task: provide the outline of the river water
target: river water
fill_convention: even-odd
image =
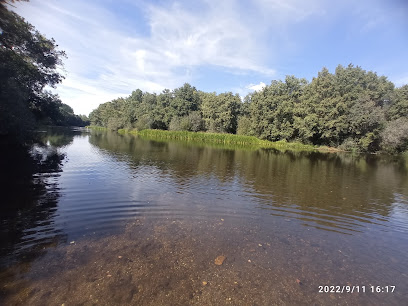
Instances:
[[[0,304],[13,305],[295,305],[406,305],[408,298],[408,164],[407,158],[312,152],[282,152],[271,149],[250,149],[156,141],[129,135],[82,129],[56,129],[39,132],[43,144],[32,146],[31,155],[41,166],[36,168],[32,179],[25,162],[3,161],[9,172],[2,182],[5,192],[0,221]]]

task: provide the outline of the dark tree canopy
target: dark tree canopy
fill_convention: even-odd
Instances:
[[[65,52],[60,50],[53,39],[48,39],[40,33],[30,24],[17,14],[7,9],[6,4],[11,1],[0,1],[0,8],[0,133],[0,137],[22,142],[29,140],[30,131],[34,128],[37,123],[67,125],[74,122],[82,123],[81,119],[73,114],[72,109],[67,109],[57,95],[45,90],[45,86],[54,87],[63,80],[63,76],[56,69],[62,65],[62,59],[66,57]]]

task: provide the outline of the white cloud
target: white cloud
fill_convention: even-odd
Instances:
[[[16,11],[48,37],[54,37],[61,48],[67,52],[69,58],[65,61],[66,78],[57,90],[63,102],[73,107],[75,112],[87,114],[99,104],[120,96],[127,95],[137,88],[147,91],[158,92],[165,88],[174,88],[186,82],[192,82],[196,76],[194,72],[197,67],[208,66],[218,66],[232,74],[255,73],[270,77],[275,74],[275,70],[268,66],[268,60],[274,56],[274,48],[267,45],[266,32],[271,26],[284,25],[294,22],[298,22],[314,13],[321,12],[318,6],[319,1],[281,0],[256,0],[248,13],[239,1],[200,1],[200,10],[191,10],[179,3],[165,5],[147,4],[143,5],[143,12],[150,28],[148,35],[143,35],[126,26],[121,17],[113,14],[109,8],[104,8],[99,2],[91,5],[86,1],[73,0],[65,2],[32,0],[28,3],[19,3]]]
[[[262,82],[258,83],[260,84],[251,84],[246,87],[247,88],[251,90],[257,91],[261,91],[264,87],[265,89],[266,84]]]
[[[248,94],[253,92],[256,91],[260,91],[267,85],[263,82],[258,83],[260,84],[254,84],[244,85],[246,86],[241,85],[241,87],[236,87],[232,88],[232,90],[234,93],[238,93],[242,101],[244,101],[244,99]]]

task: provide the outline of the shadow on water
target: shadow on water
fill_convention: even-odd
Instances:
[[[45,128],[36,132],[34,144],[29,148],[11,144],[7,142],[1,143],[0,152],[0,185],[2,189],[0,211],[0,277],[3,283],[9,286],[1,286],[0,293],[0,302],[5,296],[17,292],[24,287],[23,274],[30,270],[31,264],[46,253],[49,248],[54,248],[60,243],[66,241],[66,236],[62,231],[54,229],[45,234],[47,226],[52,228],[52,220],[56,211],[60,195],[58,181],[66,156],[60,149],[71,144],[75,135],[80,135],[81,131],[77,129],[61,128]],[[7,269],[12,266],[17,267],[16,269]]]
[[[0,267],[10,264],[10,260],[16,261],[24,259],[31,260],[48,246],[55,246],[65,235],[61,232],[56,231],[46,237],[37,236],[37,231],[41,232],[41,228],[52,222],[52,218],[55,213],[60,195],[57,180],[63,170],[63,164],[66,156],[59,149],[72,143],[73,139],[81,131],[64,128],[48,128],[37,132],[35,143],[28,149],[24,147],[7,144],[2,144],[0,151],[0,166],[1,170],[0,183],[3,191],[1,195],[0,216]],[[23,247],[18,247],[23,240],[33,240],[32,244],[27,244]],[[31,230],[37,228],[35,232]]]

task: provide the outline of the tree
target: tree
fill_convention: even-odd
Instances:
[[[311,84],[307,88],[302,99],[302,104],[297,115],[296,123],[301,140],[315,144],[338,145],[340,140],[347,131],[346,106],[339,93],[336,89],[336,79],[334,75],[329,72],[327,68],[323,68],[321,72],[319,72],[317,77],[312,80]]]
[[[200,106],[200,100],[198,92],[196,88],[187,83],[185,83],[182,87],[175,89],[173,93],[175,97],[171,101],[170,105],[172,109],[173,108],[175,116],[182,117],[188,115],[192,111],[197,111]]]
[[[204,126],[203,125],[203,121],[201,115],[199,111],[192,111],[188,116],[188,118],[190,126],[190,131],[197,132],[203,130]]]
[[[373,152],[379,149],[380,136],[380,132],[383,126],[385,119],[385,113],[383,108],[376,105],[376,103],[367,96],[361,95],[356,102],[349,110],[347,117],[349,124],[348,130],[349,130],[348,136],[356,140],[358,145],[357,147],[362,151]]]
[[[164,91],[157,96],[155,109],[153,110],[154,126],[155,128],[164,130],[169,129],[169,125],[174,115],[172,110],[170,106],[173,98],[174,96],[173,92],[168,89],[165,89]]]
[[[400,118],[408,118],[408,85],[405,85],[401,87],[396,89],[395,88],[395,93],[393,101],[391,101],[391,105],[388,110],[387,112],[387,116],[389,120],[394,120]]]
[[[240,135],[254,136],[254,133],[252,129],[252,123],[250,118],[246,116],[240,116],[238,120],[237,130],[237,134]]]
[[[347,141],[348,144],[355,143],[359,145],[358,149],[371,151],[378,147],[379,135],[384,119],[384,108],[393,95],[394,85],[383,76],[379,77],[373,72],[367,72],[359,67],[355,67],[351,64],[346,67],[339,65],[333,75],[325,68],[314,78],[302,97],[302,101],[295,119],[295,125],[298,130],[299,138],[306,142],[337,146]]]
[[[283,139],[288,140],[294,139],[297,134],[294,124],[295,119],[294,115],[300,101],[301,96],[307,83],[306,79],[299,79],[293,76],[287,76],[285,82],[279,81],[273,81],[261,91],[253,93],[248,107],[249,111],[249,116],[252,121],[252,130],[255,135],[261,138],[274,141]]]
[[[340,146],[344,149],[368,152],[374,152],[382,149],[394,152],[403,151],[406,146],[404,135],[406,122],[398,118],[408,118],[408,85],[395,89],[393,84],[384,77],[350,64],[346,67],[339,65],[333,74],[327,68],[323,68],[311,82],[288,75],[284,80],[274,80],[262,90],[247,95],[242,103],[239,95],[230,92],[220,94],[197,91],[193,86],[186,84],[172,91],[168,89],[157,95],[136,90],[119,104],[124,107],[116,107],[116,100],[101,105],[89,116],[92,122],[106,127],[117,128],[130,121],[133,127],[140,129],[148,128],[178,130],[198,131],[202,130],[221,133],[234,133],[253,136],[273,141],[283,140],[296,141],[318,145]]]
[[[46,38],[20,16],[8,10],[5,6],[6,1],[0,1],[0,27],[2,31],[0,35],[0,122],[0,136],[14,139],[21,142],[28,140],[28,131],[34,127],[35,119],[43,118],[45,113],[57,116],[60,102],[57,96],[45,91],[45,86],[55,87],[64,77],[57,71],[57,67],[62,65],[62,58],[66,57],[65,52],[58,50],[54,40]]]
[[[391,153],[402,152],[408,149],[408,118],[398,118],[398,119],[388,122],[384,130],[381,134],[382,141],[381,146],[384,151]]]
[[[202,105],[201,107],[206,129],[212,132],[229,133],[236,133],[238,122],[237,122],[240,109],[242,103],[238,94],[234,95],[231,91],[227,93],[223,93],[217,96],[215,93],[204,95]]]

